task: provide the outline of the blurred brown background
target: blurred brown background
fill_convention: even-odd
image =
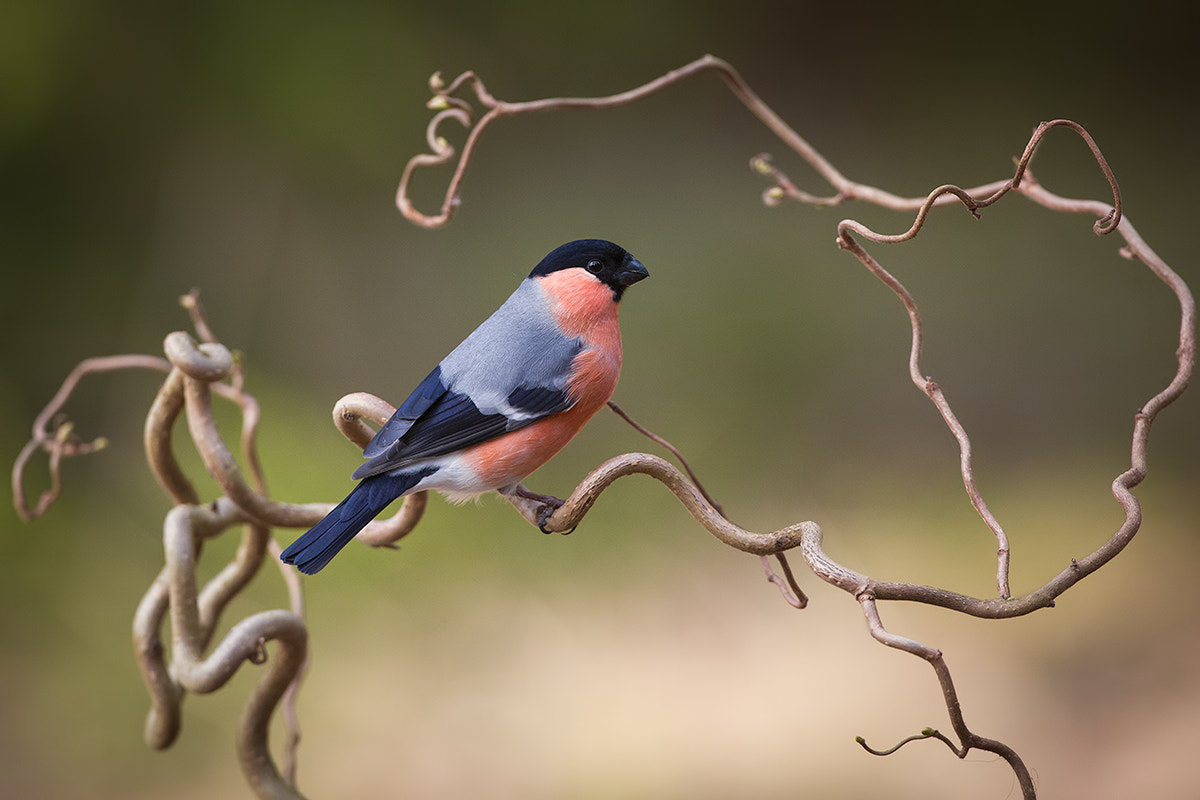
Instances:
[[[1037,122],[1063,116],[1087,125],[1117,172],[1130,218],[1168,263],[1195,281],[1189,241],[1197,177],[1194,35],[1184,3],[1011,6],[643,2],[359,3],[334,8],[283,3],[8,2],[0,12],[0,346],[0,451],[15,457],[35,416],[76,361],[92,355],[159,351],[164,334],[189,325],[175,298],[198,286],[217,336],[244,354],[249,386],[265,410],[259,446],[274,496],[292,501],[339,500],[358,457],[327,422],[331,404],[346,391],[367,390],[396,400],[503,299],[543,253],[571,237],[604,236],[628,246],[653,273],[624,303],[626,366],[617,402],[682,449],[735,520],[757,531],[815,518],[834,558],[878,577],[931,583],[982,596],[993,592],[993,542],[965,502],[952,438],[907,377],[908,321],[895,297],[833,243],[837,221],[848,215],[893,232],[911,220],[865,207],[765,209],[747,159],[766,149],[802,187],[824,190],[710,75],[621,110],[516,118],[489,129],[467,176],[460,215],[442,231],[417,230],[395,211],[392,197],[405,160],[424,149],[428,75],[473,69],[504,100],[620,92],[710,51],[731,61],[769,104],[850,177],[907,195],[1004,178]],[[663,488],[637,477],[615,485],[572,537],[542,537],[498,500],[454,508],[438,500],[399,553],[354,547],[308,585],[314,664],[302,697],[301,786],[312,797],[464,798],[1011,797],[1018,791],[1003,761],[976,752],[960,763],[938,743],[918,743],[885,760],[863,754],[853,736],[884,747],[926,726],[949,727],[928,665],[872,643],[854,601],[796,569],[813,602],[797,613],[763,582],[757,561],[712,541]],[[1090,219],[1053,216],[1014,196],[975,221],[961,209],[942,210],[915,244],[873,251],[919,298],[928,328],[924,369],[938,379],[974,438],[979,484],[1013,540],[1013,590],[1027,592],[1106,539],[1121,521],[1108,484],[1127,467],[1133,412],[1172,377],[1178,308],[1156,278],[1090,233]],[[64,498],[34,525],[0,513],[0,767],[6,796],[53,798],[248,797],[233,757],[233,733],[254,669],[215,696],[187,700],[182,738],[168,753],[151,753],[140,741],[146,702],[128,642],[133,608],[160,566],[164,499],[142,462],[139,427],[159,376],[136,373],[91,379],[70,410],[84,436],[110,436],[106,452],[66,465]],[[1198,404],[1193,393],[1162,414],[1155,426],[1142,532],[1119,559],[1034,617],[992,624],[925,608],[883,606],[889,628],[945,650],[971,726],[1022,753],[1046,797],[1197,797],[1193,734],[1200,707],[1196,625],[1185,591],[1197,568]],[[600,459],[651,445],[605,414],[529,483],[562,494]],[[1040,180],[1063,194],[1104,198],[1107,189],[1077,139],[1057,131],[1034,162]],[[287,602],[271,567],[228,619]],[[415,193],[427,213],[436,209],[448,171],[420,175]],[[211,572],[235,545],[221,541],[206,551]]]

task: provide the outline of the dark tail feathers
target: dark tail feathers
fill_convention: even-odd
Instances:
[[[431,472],[427,469],[395,476],[384,474],[369,477],[361,481],[349,495],[324,518],[285,549],[280,557],[283,562],[295,565],[302,573],[313,574],[319,571],[373,519],[393,501]]]

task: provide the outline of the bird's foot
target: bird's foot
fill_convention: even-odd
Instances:
[[[549,534],[555,532],[550,530],[546,526],[550,519],[557,510],[562,507],[565,501],[548,495],[547,499],[549,502],[542,506],[538,514],[538,528],[545,534]],[[564,536],[573,533],[577,526],[576,524],[569,529],[559,532]]]
[[[551,516],[564,505],[565,500],[549,495],[534,492],[519,484],[510,494],[515,497],[530,501],[537,506],[534,520],[539,530],[545,534],[554,533],[546,527]],[[563,532],[565,536],[573,531],[574,527],[567,531]]]

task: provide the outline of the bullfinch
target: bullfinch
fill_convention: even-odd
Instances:
[[[491,490],[549,500],[524,490],[521,481],[557,453],[611,397],[617,384],[623,355],[617,307],[627,287],[649,276],[646,267],[621,247],[606,240],[586,239],[567,243],[550,252],[521,283],[513,294],[436,367],[398,408],[363,451],[365,462],[351,476],[360,482],[343,502],[283,551],[281,559],[309,575],[320,571],[359,531],[396,499],[420,490],[436,489],[453,500],[467,499]]]

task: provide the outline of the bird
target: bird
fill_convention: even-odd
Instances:
[[[649,276],[644,265],[618,244],[602,239],[580,239],[561,245],[544,257],[501,305],[419,383],[363,450],[364,463],[352,473],[358,484],[341,503],[282,552],[281,559],[305,574],[315,574],[394,500],[421,490],[437,490],[453,501],[468,500],[489,491],[553,502],[524,488],[522,480],[559,452],[610,399],[618,382],[623,354],[617,309],[627,287]]]

